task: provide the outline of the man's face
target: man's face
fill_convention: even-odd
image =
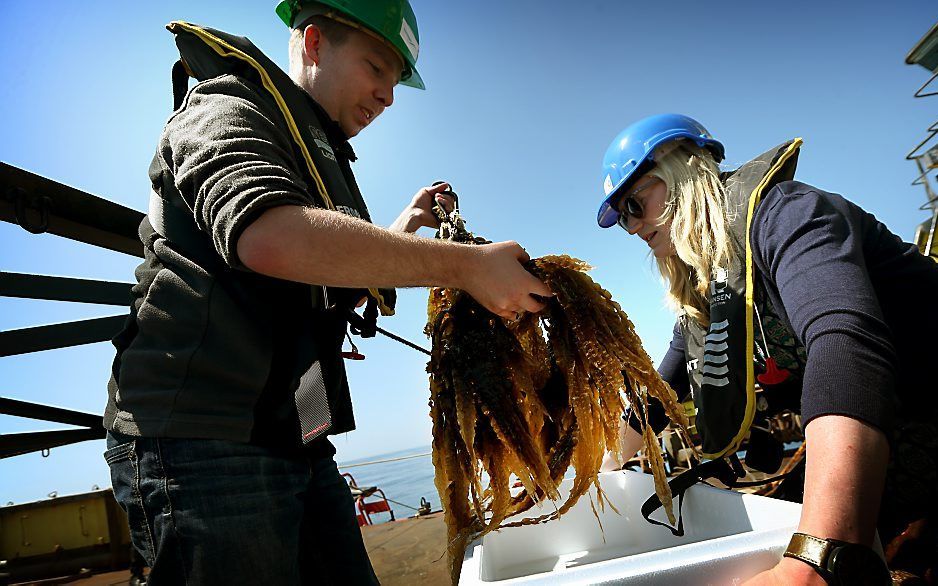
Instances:
[[[304,40],[307,54],[317,66],[309,92],[313,97],[341,127],[348,137],[355,136],[393,103],[393,91],[400,78],[403,67],[403,60],[390,46],[364,32],[354,30],[340,43],[331,43],[316,26],[307,27]]]

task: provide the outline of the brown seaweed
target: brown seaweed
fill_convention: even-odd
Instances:
[[[525,267],[548,285],[555,294],[542,312],[507,321],[489,312],[462,290],[434,288],[429,295],[427,332],[433,342],[429,365],[435,482],[444,510],[452,582],[457,583],[465,549],[470,541],[498,528],[544,522],[561,517],[593,486],[600,508],[610,503],[598,484],[598,472],[606,450],[619,455],[618,430],[626,405],[623,395],[644,414],[650,397],[662,403],[670,419],[683,429],[688,423],[672,389],[659,377],[626,314],[607,292],[586,274],[587,264],[568,256],[547,256],[527,262]],[[672,522],[671,500],[656,436],[643,419],[646,455],[655,477],[656,490]],[[440,233],[454,240],[479,244],[486,241],[467,232],[457,210],[447,216],[438,212],[442,222]],[[555,501],[555,509],[539,516],[510,520],[545,499]],[[560,504],[558,486],[571,465],[576,470],[570,495]],[[517,481],[521,489],[512,493]]]

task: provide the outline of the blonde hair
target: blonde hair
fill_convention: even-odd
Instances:
[[[714,268],[727,267],[733,258],[734,248],[729,230],[733,211],[728,211],[726,190],[720,180],[718,166],[710,152],[690,141],[680,140],[659,147],[656,157],[656,165],[649,174],[663,180],[668,190],[665,210],[659,221],[664,222],[671,218],[671,237],[676,255],[656,259],[658,269],[668,288],[665,302],[676,312],[683,313],[705,326],[709,325],[709,306],[706,293]]]

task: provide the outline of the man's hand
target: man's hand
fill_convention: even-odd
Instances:
[[[497,315],[507,319],[514,319],[523,311],[537,312],[544,308],[545,304],[533,298],[531,294],[550,298],[554,295],[546,285],[523,268],[522,264],[531,258],[518,243],[510,241],[470,247],[473,257],[461,278],[460,288],[466,291],[482,305]]]
[[[450,189],[449,184],[443,183],[438,185],[421,188],[414,196],[410,203],[388,229],[392,231],[414,233],[421,227],[439,228],[439,222],[432,210],[435,203],[439,202],[447,213],[451,212],[456,204],[454,198],[450,195],[441,193]]]
[[[469,293],[487,309],[506,319],[516,318],[523,311],[538,312],[545,304],[532,296],[552,297],[550,289],[521,266],[530,257],[515,241],[483,245],[469,245],[418,237],[405,232],[393,232],[337,212],[312,207],[280,206],[267,210],[244,230],[237,242],[237,255],[244,267],[267,276],[304,283],[347,288],[433,286],[459,288]],[[430,197],[437,197],[444,186],[425,190],[428,209]],[[297,255],[298,250],[308,251]]]

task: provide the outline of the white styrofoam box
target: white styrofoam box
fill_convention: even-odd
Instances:
[[[461,586],[535,584],[561,584],[696,585],[737,584],[778,563],[799,520],[802,505],[759,496],[739,493],[699,484],[693,486],[685,494],[683,506],[685,536],[675,538],[667,528],[650,524],[641,515],[641,505],[655,491],[652,475],[626,471],[600,474],[601,486],[619,512],[598,510],[602,531],[590,506],[590,496],[595,500],[595,490],[581,497],[574,507],[558,520],[542,524],[499,530],[469,544],[458,581]],[[533,517],[554,509],[554,503],[546,502],[529,510],[524,516]],[[561,486],[561,495],[569,493],[572,479],[566,479]],[[667,521],[662,508],[651,516],[657,520]],[[675,495],[675,515],[678,503]]]

